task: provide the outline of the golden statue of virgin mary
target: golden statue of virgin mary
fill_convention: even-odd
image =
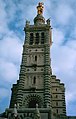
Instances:
[[[37,7],[37,12],[39,15],[43,14],[43,9],[44,7],[42,2],[39,2],[38,6]]]

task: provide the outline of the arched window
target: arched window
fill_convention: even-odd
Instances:
[[[35,61],[37,61],[37,56],[35,56]]]
[[[41,44],[44,44],[44,32],[42,32],[41,35]]]
[[[36,77],[34,75],[33,84],[36,84]]]
[[[36,33],[36,35],[35,44],[39,44],[39,33]]]
[[[34,44],[33,43],[34,38],[33,33],[30,33],[30,45]]]

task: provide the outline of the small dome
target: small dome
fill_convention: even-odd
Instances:
[[[38,14],[34,19],[34,24],[36,25],[45,24],[45,18],[40,14]]]

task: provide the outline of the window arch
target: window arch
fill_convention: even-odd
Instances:
[[[39,44],[39,33],[36,33],[36,35],[35,44]]]
[[[44,32],[42,32],[41,35],[41,44],[44,44],[44,40],[45,36],[44,38]]]
[[[33,33],[30,33],[30,45],[32,45],[34,40],[34,37]]]

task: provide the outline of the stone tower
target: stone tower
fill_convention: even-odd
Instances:
[[[26,27],[25,25],[24,30],[26,35],[23,48],[22,61],[20,71],[18,84],[18,88],[16,89],[15,89],[15,92],[11,92],[14,93],[15,93],[16,96],[15,101],[12,97],[10,107],[13,107],[14,105],[14,103],[18,103],[21,107],[29,107],[34,108],[36,106],[36,102],[39,106],[40,107],[50,107],[51,105],[51,84],[50,79],[51,81],[51,75],[50,60],[50,52],[51,36],[50,21],[48,20],[46,25],[45,23],[45,19],[42,15],[41,8],[43,12],[43,7],[42,3],[39,3],[38,7],[37,5],[38,12],[37,16],[34,19],[34,25],[30,25],[30,24],[27,20],[26,23]],[[17,86],[15,84],[12,90]],[[17,90],[17,93],[16,95],[16,91]]]
[[[64,84],[59,82],[61,81],[58,79],[56,79],[56,76],[52,74],[51,66],[50,61],[51,63],[50,56],[50,49],[52,42],[52,36],[51,31],[52,29],[50,25],[50,20],[45,21],[45,19],[43,16],[43,3],[39,3],[37,7],[37,15],[34,19],[34,25],[30,25],[30,21],[26,21],[26,24],[24,28],[25,35],[25,39],[24,43],[23,48],[22,60],[20,70],[19,79],[17,82],[17,84],[13,84],[12,91],[11,99],[10,104],[10,108],[13,108],[15,103],[16,104],[18,105],[20,110],[19,112],[22,110],[27,110],[20,113],[22,114],[25,112],[29,112],[31,113],[36,106],[37,103],[41,112],[45,113],[45,111],[49,115],[47,119],[54,119],[56,115],[57,116],[66,116],[66,112],[65,97],[65,91]],[[45,119],[46,116],[44,115],[43,119]]]

